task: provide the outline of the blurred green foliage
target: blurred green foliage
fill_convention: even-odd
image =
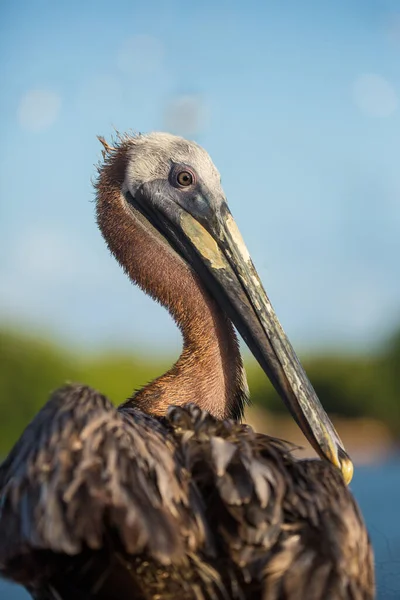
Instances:
[[[173,361],[145,359],[118,353],[96,355],[78,354],[66,351],[54,344],[20,333],[0,329],[0,456],[7,452],[30,420],[45,402],[52,391],[66,381],[84,382],[100,390],[116,403],[120,403],[145,384],[166,370]],[[400,435],[400,331],[374,356],[319,355],[303,358],[304,366],[326,410],[330,413],[349,417],[368,416],[385,422],[396,435]],[[273,412],[285,412],[286,410],[261,370],[252,360],[246,365],[253,402]]]

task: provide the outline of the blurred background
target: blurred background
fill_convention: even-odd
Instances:
[[[357,466],[351,487],[362,508],[375,547],[379,599],[400,598],[400,291],[400,8],[397,0],[275,1],[204,0],[195,4],[178,0],[126,0],[56,3],[49,0],[4,0],[0,4],[0,456],[5,456],[29,421],[46,400],[51,390],[67,380],[88,382],[119,402],[170,365],[178,356],[182,339],[167,313],[132,286],[108,252],[95,225],[92,181],[100,154],[97,133],[110,138],[114,131],[168,130],[194,139],[207,148],[221,173],[230,206],[278,314],[323,403],[333,419]],[[250,356],[245,353],[253,404],[246,417],[257,429],[307,445]],[[25,591],[0,581],[0,597],[5,600],[23,600]]]

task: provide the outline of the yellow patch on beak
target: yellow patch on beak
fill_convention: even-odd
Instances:
[[[212,267],[216,269],[227,268],[227,262],[216,242],[203,226],[190,215],[187,212],[181,215],[180,221],[183,231],[203,257],[209,261]]]
[[[226,220],[225,224],[230,234],[238,249],[241,254],[244,261],[248,263],[251,260],[249,252],[247,248],[240,232],[238,228],[236,223],[231,215],[229,214]]]

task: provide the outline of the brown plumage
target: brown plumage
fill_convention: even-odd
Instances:
[[[146,293],[166,306],[182,331],[184,346],[180,357],[172,369],[135,395],[135,405],[159,415],[164,415],[173,398],[175,405],[201,401],[201,406],[218,417],[241,416],[247,390],[243,375],[243,369],[236,337],[231,323],[214,300],[207,292],[198,276],[139,213],[135,213],[135,219],[127,218],[125,205],[121,202],[121,190],[124,184],[132,139],[128,137],[113,151],[107,155],[104,165],[100,169],[97,185],[97,220],[108,246],[130,278],[138,284]]]
[[[106,147],[106,161],[99,171],[97,213],[99,226],[110,248],[130,277],[148,293],[168,307],[183,332],[184,351],[172,369],[140,391],[118,409],[92,388],[73,384],[57,390],[21,436],[0,469],[0,573],[24,585],[39,600],[252,599],[267,600],[369,600],[375,596],[372,552],[363,520],[339,469],[348,473],[348,460],[334,429],[307,388],[307,404],[301,404],[303,392],[292,383],[303,374],[295,356],[281,329],[273,330],[277,322],[265,295],[248,300],[261,285],[221,199],[218,174],[205,152],[196,145],[172,136],[155,134],[133,138],[125,137],[114,148]],[[237,422],[247,397],[247,384],[231,318],[316,448],[329,460],[296,461],[289,444],[260,434]],[[179,189],[174,178],[176,172],[193,173],[192,190]],[[226,224],[234,239],[231,246],[216,232]],[[241,256],[228,264],[229,251],[239,251]],[[237,275],[242,267],[249,269],[249,276]],[[171,210],[178,211],[166,222],[165,215]],[[153,198],[160,202],[158,213],[152,205]]]

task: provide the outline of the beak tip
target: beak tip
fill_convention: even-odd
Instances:
[[[354,471],[354,467],[352,462],[350,458],[344,450],[340,449],[339,455],[340,465],[340,469],[342,473],[346,485],[349,485],[353,477]]]

